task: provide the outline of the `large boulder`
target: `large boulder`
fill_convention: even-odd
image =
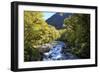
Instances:
[[[40,46],[39,45],[38,49],[40,53],[48,52],[52,47],[52,44],[45,44]]]

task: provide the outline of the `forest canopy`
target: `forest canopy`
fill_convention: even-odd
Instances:
[[[24,14],[24,40],[25,54],[25,60],[29,60],[31,58],[29,57],[30,55],[32,56],[36,55],[36,57],[40,56],[38,55],[38,51],[37,47],[40,45],[42,45],[53,41],[54,40],[55,40],[60,37],[60,36],[59,32],[55,29],[56,28],[52,26],[47,24],[43,18],[43,14],[40,12],[25,11]],[[33,54],[35,55],[31,55],[32,54]]]
[[[76,54],[77,55],[82,58],[89,58],[90,56],[90,15],[88,14],[74,14],[70,17],[65,19],[64,21],[65,27],[66,25],[66,31],[62,34],[64,34],[63,37],[62,37],[64,41],[68,41],[70,44],[72,48],[72,53]]]

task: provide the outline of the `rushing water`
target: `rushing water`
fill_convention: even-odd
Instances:
[[[52,49],[51,47],[50,51],[44,53],[43,59],[44,61],[53,60],[60,60],[73,59],[77,59],[77,58],[75,55],[71,55],[73,54],[67,52],[66,54],[64,51],[64,49],[67,49],[67,45],[63,42],[59,41],[56,41],[52,43]]]

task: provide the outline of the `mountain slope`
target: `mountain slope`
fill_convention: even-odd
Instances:
[[[64,19],[67,18],[73,14],[70,13],[57,13],[53,15],[53,16],[46,20],[47,23],[54,26],[58,29],[62,28],[63,26]]]

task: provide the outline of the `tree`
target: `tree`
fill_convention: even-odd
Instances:
[[[43,18],[42,12],[29,11],[25,11],[24,14],[24,40],[25,54],[25,61],[34,60],[35,59],[36,61],[39,56],[40,58],[39,52],[37,48],[39,46],[53,41],[54,40],[55,40],[60,37],[59,32],[55,29],[56,28],[52,26],[47,24]],[[40,59],[39,57],[38,61]]]
[[[77,55],[82,58],[89,58],[90,56],[90,15],[88,14],[74,14],[70,17],[65,19],[64,21],[65,27],[66,25],[66,30],[63,34],[63,36],[62,36],[64,40],[69,42],[71,44],[72,48],[72,53],[76,54]]]

